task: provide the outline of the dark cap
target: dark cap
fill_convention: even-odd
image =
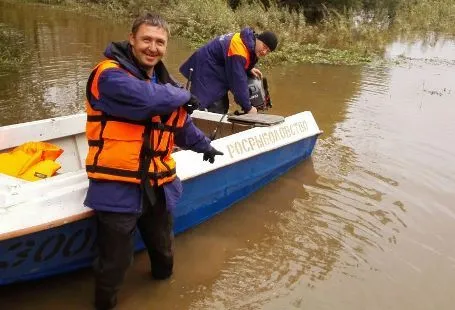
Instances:
[[[257,39],[258,39],[264,43],[270,50],[270,51],[274,51],[276,49],[278,42],[278,40],[276,36],[273,32],[269,31],[265,31],[258,35],[257,34]]]

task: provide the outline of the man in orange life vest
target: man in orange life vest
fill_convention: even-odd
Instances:
[[[259,58],[265,56],[275,50],[278,43],[278,39],[274,33],[270,31],[265,31],[259,34],[255,33],[252,28],[246,27],[241,32],[222,35],[214,39],[193,53],[181,66],[179,70],[181,74],[188,78],[190,72],[190,68],[193,68],[191,88],[191,92],[199,98],[202,109],[206,109],[210,112],[226,114],[229,108],[229,100],[227,94],[229,90],[233,93],[236,103],[240,105],[242,109],[245,113],[257,113],[257,109],[251,105],[250,100],[248,84],[248,75],[262,79],[262,72],[255,66]]]
[[[166,21],[158,15],[148,13],[139,17],[134,21],[128,41],[111,43],[104,53],[107,59],[98,64],[92,72],[87,83],[87,120],[86,131],[89,147],[85,165],[90,182],[84,204],[95,210],[97,225],[97,239],[98,255],[95,265],[95,305],[97,309],[112,309],[117,304],[117,293],[132,259],[133,252],[132,233],[137,226],[148,251],[151,265],[151,276],[156,279],[166,279],[171,276],[173,268],[173,234],[172,211],[181,195],[182,186],[176,174],[175,163],[171,155],[175,143],[180,147],[204,154],[203,159],[213,163],[216,155],[224,155],[210,145],[210,141],[193,123],[189,116],[199,105],[198,100],[171,78],[161,60],[165,54],[169,36],[169,29]]]

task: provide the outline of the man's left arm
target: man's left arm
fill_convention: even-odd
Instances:
[[[190,116],[187,116],[186,122],[182,128],[176,132],[175,139],[176,145],[184,149],[189,149],[195,152],[204,154],[203,159],[205,161],[209,161],[210,163],[214,163],[216,155],[224,155],[223,153],[215,149],[210,143],[211,142],[200,129],[195,126]]]
[[[208,151],[211,147],[210,142],[211,142],[199,128],[195,126],[190,116],[188,115],[186,120],[184,126],[177,131],[175,137],[175,141],[176,145],[183,149],[189,149],[195,152],[202,153]]]

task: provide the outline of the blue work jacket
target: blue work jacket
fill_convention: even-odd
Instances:
[[[217,37],[196,51],[183,63],[179,69],[180,73],[188,79],[189,77],[190,68],[194,68],[191,78],[191,92],[200,100],[202,108],[205,108],[223,97],[229,90],[233,93],[235,100],[242,108],[247,113],[251,108],[248,85],[247,72],[251,70],[257,62],[257,57],[255,53],[255,46],[256,42],[255,34],[252,28],[246,27],[240,33],[240,37],[247,50],[248,55],[230,54],[231,41],[235,33],[227,34]]]

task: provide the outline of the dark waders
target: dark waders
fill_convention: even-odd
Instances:
[[[173,218],[166,205],[166,201],[163,187],[151,186],[148,174],[148,170],[151,160],[151,152],[144,149],[150,150],[150,144],[146,142],[141,156],[143,156],[141,174],[142,203],[141,214],[106,212],[96,211],[98,256],[94,264],[95,276],[95,306],[98,310],[114,308],[117,302],[117,293],[124,279],[127,270],[132,263],[134,250],[133,235],[136,225],[140,233],[149,255],[152,277],[156,279],[165,279],[171,276],[173,268]],[[144,141],[150,141],[146,133]]]
[[[148,252],[150,260],[152,277],[159,279],[166,279],[172,274],[173,264],[173,247],[172,216],[166,206],[163,187],[158,187],[156,191],[156,204],[152,206],[147,198],[143,199],[142,214],[104,212],[96,211],[96,218],[98,229],[97,244],[99,253],[94,265],[95,275],[95,305],[97,309],[111,309],[115,306],[117,293],[124,279],[126,272],[133,260],[133,233],[137,224],[137,226]]]

